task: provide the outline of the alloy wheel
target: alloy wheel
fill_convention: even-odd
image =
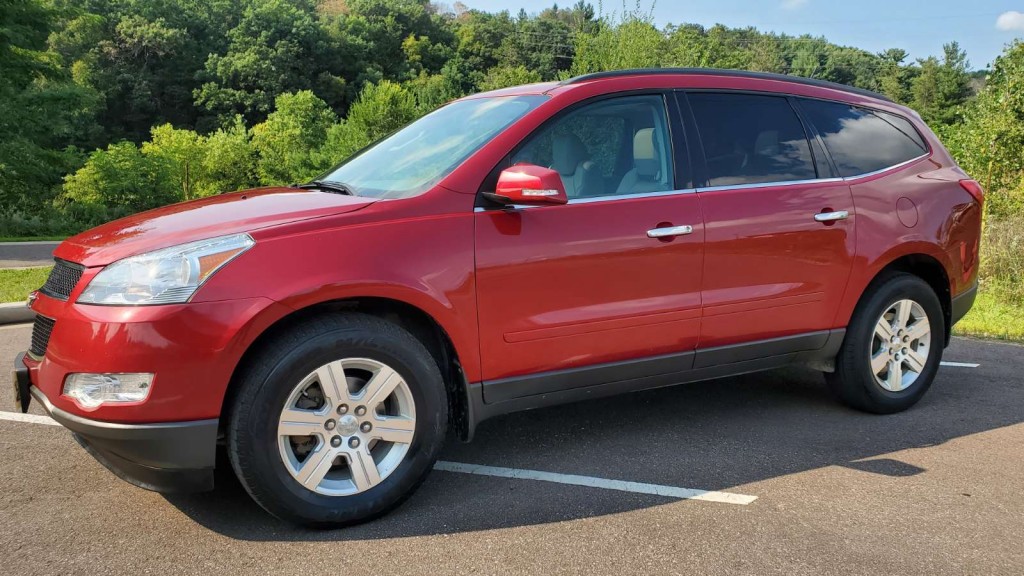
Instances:
[[[870,365],[876,384],[886,391],[899,392],[911,387],[925,369],[931,348],[931,327],[923,307],[914,300],[904,299],[895,302],[886,308],[876,323],[870,349]]]
[[[307,489],[327,496],[344,496],[364,492],[379,484],[396,470],[407,454],[415,433],[415,404],[408,384],[397,371],[378,361],[365,358],[348,358],[325,364],[302,379],[291,392],[280,415],[277,432],[280,455],[285,467],[294,479]]]

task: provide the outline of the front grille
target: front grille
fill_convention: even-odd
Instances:
[[[42,358],[45,354],[56,320],[42,316],[37,314],[35,318],[31,339],[30,353],[37,358]]]
[[[81,278],[83,273],[83,268],[75,264],[70,263],[56,258],[56,262],[44,285],[39,291],[51,297],[66,301]]]

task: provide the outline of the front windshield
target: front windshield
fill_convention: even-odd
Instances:
[[[453,102],[419,119],[358,153],[319,179],[320,181],[342,183],[358,195],[382,198],[403,198],[423,192],[447,174],[502,130],[544,101],[544,96],[498,96]]]

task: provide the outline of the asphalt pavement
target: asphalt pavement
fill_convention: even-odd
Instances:
[[[1024,347],[957,338],[943,359],[979,365],[942,367],[932,389],[915,409],[892,416],[867,415],[844,408],[831,399],[819,374],[799,368],[698,383],[511,415],[483,423],[471,445],[451,440],[441,458],[445,461],[749,495],[757,499],[745,504],[685,499],[533,480],[436,471],[406,504],[382,519],[353,528],[328,531],[300,530],[264,514],[222,465],[214,493],[164,497],[124,484],[88,456],[62,427],[0,419],[0,572],[7,574],[376,574],[725,574],[1023,574],[1024,559]],[[29,327],[0,327],[0,359],[27,346]],[[14,411],[10,392],[0,397],[0,411]]]
[[[5,268],[48,266],[53,264],[53,250],[61,243],[54,241],[36,241],[34,242],[0,242],[0,269]]]

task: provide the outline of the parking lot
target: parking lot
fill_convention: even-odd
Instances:
[[[1024,347],[956,338],[943,359],[968,365],[943,367],[931,391],[917,407],[896,416],[873,416],[850,411],[831,400],[818,373],[795,369],[681,386],[512,415],[484,423],[470,445],[451,440],[444,453],[442,468],[465,470],[467,464],[513,469],[520,476],[542,472],[586,477],[590,487],[533,479],[509,478],[437,470],[405,505],[383,519],[349,529],[329,531],[298,530],[263,513],[222,465],[214,493],[166,497],[131,487],[102,468],[59,426],[17,420],[9,388],[0,403],[3,454],[0,466],[0,572],[11,574],[333,574],[552,573],[581,574],[1024,574]],[[29,342],[29,326],[0,327],[0,357],[11,358]],[[722,492],[722,498],[682,499],[669,488]],[[642,493],[645,487],[605,480],[657,485],[675,496]]]

